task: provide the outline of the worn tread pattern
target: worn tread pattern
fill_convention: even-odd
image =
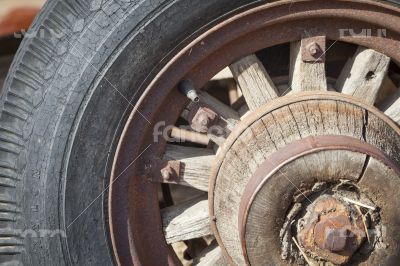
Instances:
[[[24,238],[31,229],[26,227],[25,218],[22,209],[24,198],[24,189],[24,178],[35,178],[35,173],[31,173],[25,168],[26,158],[28,153],[27,146],[31,138],[34,115],[43,102],[46,96],[51,90],[51,85],[59,69],[69,62],[65,61],[72,47],[78,49],[81,45],[79,41],[84,27],[93,23],[102,29],[101,23],[94,21],[103,14],[111,19],[122,19],[118,17],[114,17],[119,9],[125,6],[144,4],[147,8],[155,13],[160,12],[152,0],[97,0],[49,0],[33,23],[26,35],[15,57],[4,86],[0,101],[0,222],[2,226],[0,230],[0,265],[21,265],[30,261],[24,254],[29,254],[33,249],[40,250],[40,245],[25,250],[26,242]],[[32,205],[30,212],[38,212],[39,205]],[[59,260],[62,261],[61,254]]]
[[[1,226],[0,233],[0,265],[22,265],[21,255],[24,251],[24,245],[23,228],[19,228],[23,219],[20,203],[23,195],[23,186],[21,178],[24,170],[22,156],[28,136],[24,128],[33,111],[40,103],[46,93],[46,84],[50,82],[57,70],[52,67],[59,61],[65,51],[60,51],[58,44],[62,42],[64,38],[69,38],[68,42],[72,44],[76,22],[84,19],[88,20],[96,10],[91,10],[90,1],[78,0],[68,0],[64,1],[49,1],[36,19],[33,26],[28,32],[29,38],[25,38],[14,60],[7,79],[4,84],[3,92],[0,101],[0,222]]]

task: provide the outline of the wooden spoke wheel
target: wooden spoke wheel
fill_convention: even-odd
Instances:
[[[249,7],[214,25],[178,52],[150,84],[131,114],[119,143],[110,180],[109,205],[110,233],[117,262],[124,265],[164,265],[181,263],[171,244],[207,238],[202,249],[191,257],[192,263],[200,265],[259,265],[316,264],[320,262],[337,265],[358,264],[375,265],[377,261],[388,266],[399,260],[400,160],[400,94],[398,89],[400,72],[400,10],[390,5],[367,1],[278,1],[272,3]],[[206,88],[221,76],[227,85],[224,96]],[[174,191],[176,187],[191,188],[189,196],[175,204]],[[160,207],[159,191],[161,187],[168,206]],[[361,32],[366,28],[371,29],[367,35],[350,33]]]

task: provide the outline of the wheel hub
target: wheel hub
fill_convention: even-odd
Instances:
[[[398,127],[374,110],[351,97],[344,97],[334,93],[305,93],[289,97],[285,97],[257,110],[238,126],[236,131],[232,132],[225,145],[218,155],[219,160],[215,163],[211,187],[214,191],[209,195],[211,215],[215,218],[212,225],[218,241],[235,264],[265,265],[265,259],[276,265],[285,265],[289,262],[309,260],[330,262],[336,265],[382,257],[385,252],[373,248],[377,245],[387,245],[400,240],[398,233],[381,238],[375,236],[365,242],[369,229],[381,234],[383,221],[389,224],[394,221],[387,214],[392,211],[385,206],[385,200],[391,200],[393,204],[400,207],[400,201],[386,195],[376,198],[377,175],[384,180],[384,172],[389,171],[392,181],[399,177],[398,163],[400,159],[395,156],[387,156],[382,150],[382,145],[373,141],[373,132],[384,130],[387,134],[385,138],[390,144],[391,154],[396,154],[400,147]],[[353,202],[379,207],[368,213]],[[370,171],[374,171],[375,176],[370,178]],[[351,198],[351,203],[345,200]]]

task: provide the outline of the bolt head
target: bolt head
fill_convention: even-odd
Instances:
[[[318,54],[318,52],[319,54],[321,50],[318,44],[316,43],[311,43],[308,49],[311,55],[313,56],[317,56]]]
[[[195,130],[202,133],[207,133],[209,128],[215,124],[218,118],[218,115],[214,112],[207,108],[203,107],[198,109],[196,113],[193,117],[191,123],[191,127]]]
[[[299,239],[305,249],[319,257],[336,264],[343,264],[349,261],[354,252],[361,246],[365,236],[359,233],[364,231],[363,225],[358,222],[360,217],[353,215],[351,216],[349,207],[333,197],[326,196],[317,200],[308,211],[308,217],[303,229],[298,234]]]
[[[351,231],[348,229],[351,228],[351,222],[348,216],[344,214],[339,214],[339,215],[327,218],[317,223],[314,228],[314,241],[317,246],[333,253],[338,253],[344,251],[349,247],[351,237],[352,239]]]
[[[203,112],[201,113],[196,117],[196,121],[195,122],[203,126],[207,126],[206,127],[210,124],[211,120],[211,117],[205,113]]]
[[[349,234],[348,230],[344,229],[328,228],[326,228],[325,233],[324,246],[323,248],[332,252],[340,252],[345,250]]]
[[[173,176],[173,170],[171,166],[166,166],[165,168],[161,169],[161,173],[162,177],[166,180],[170,180]]]

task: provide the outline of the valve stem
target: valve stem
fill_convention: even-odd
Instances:
[[[185,79],[187,80],[183,80],[178,84],[178,88],[180,92],[186,95],[191,101],[195,102],[199,102],[200,98],[195,89],[192,81]]]

